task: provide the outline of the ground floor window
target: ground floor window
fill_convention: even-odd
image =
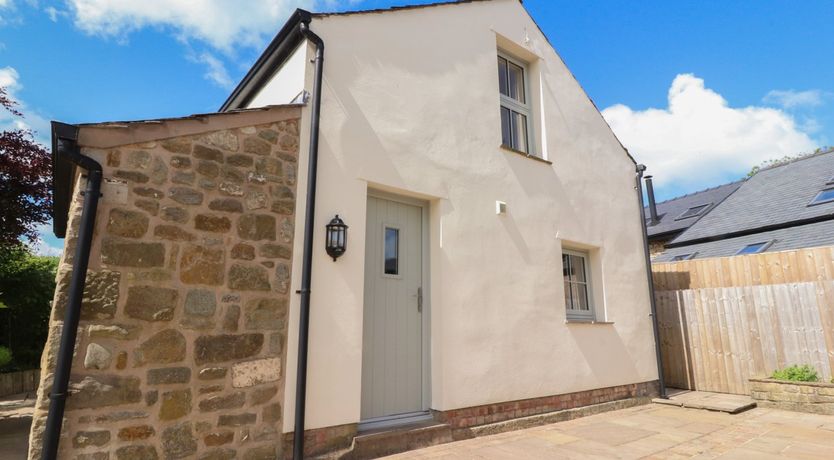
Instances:
[[[588,253],[583,251],[569,250],[563,250],[562,261],[566,311],[568,320],[594,320],[593,305],[591,295],[589,261]]]

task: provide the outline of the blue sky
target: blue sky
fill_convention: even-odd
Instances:
[[[528,0],[524,3],[627,148],[655,174],[660,199],[715,185],[744,175],[749,168],[768,159],[808,151],[834,141],[834,41],[830,37],[834,8],[826,1],[772,1],[750,2],[700,1],[574,1]],[[220,0],[68,0],[48,2],[40,0],[0,0],[0,84],[9,87],[14,97],[22,102],[27,124],[39,131],[39,139],[48,138],[48,120],[83,122],[166,117],[216,110],[296,5],[319,10],[363,9],[424,2],[381,0],[353,1],[323,0],[280,0],[235,2]],[[44,237],[48,245],[61,246],[52,238]],[[11,121],[0,117],[0,128]]]

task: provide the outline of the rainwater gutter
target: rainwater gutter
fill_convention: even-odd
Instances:
[[[668,399],[663,371],[663,367],[661,357],[658,321],[651,261],[646,223],[645,207],[643,200],[643,186],[642,188],[643,175],[646,169],[646,165],[638,164],[636,167],[636,181],[641,221],[641,227],[643,240],[643,244],[650,301],[652,324],[654,338],[660,397],[664,399]]]
[[[81,154],[77,141],[78,133],[77,126],[52,121],[53,177],[74,178],[76,166],[86,170],[86,188],[82,193],[84,198],[73,263],[64,320],[53,379],[48,413],[43,440],[42,460],[55,460],[57,455],[67,395],[83,295],[102,180],[102,167],[95,159]],[[66,216],[57,217],[65,222]]]

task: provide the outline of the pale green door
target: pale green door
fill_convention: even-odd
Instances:
[[[423,357],[422,280],[423,261],[422,234],[422,207],[374,197],[368,197],[365,271],[361,420],[423,411]]]

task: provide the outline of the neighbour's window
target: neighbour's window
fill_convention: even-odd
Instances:
[[[810,205],[820,204],[829,202],[834,201],[834,188],[829,188],[831,189],[826,189],[819,192],[809,204]]]
[[[676,220],[679,220],[698,216],[702,214],[711,204],[703,204],[705,205],[700,205],[688,208],[685,212],[680,215]]]
[[[682,261],[694,259],[697,254],[697,252],[695,253],[690,253],[678,255],[673,257],[671,261],[675,262],[678,261]]]
[[[530,137],[531,110],[527,85],[527,72],[526,67],[522,62],[500,53],[497,58],[498,63],[501,121],[502,145],[514,150],[533,155]]]
[[[588,253],[579,251],[568,250],[564,250],[562,258],[565,299],[568,320],[590,320],[594,319],[592,299],[591,298],[589,260]]]
[[[750,254],[754,254],[763,252],[774,242],[770,241],[766,241],[768,242],[763,242],[751,244],[745,246],[738,251],[736,255]]]

